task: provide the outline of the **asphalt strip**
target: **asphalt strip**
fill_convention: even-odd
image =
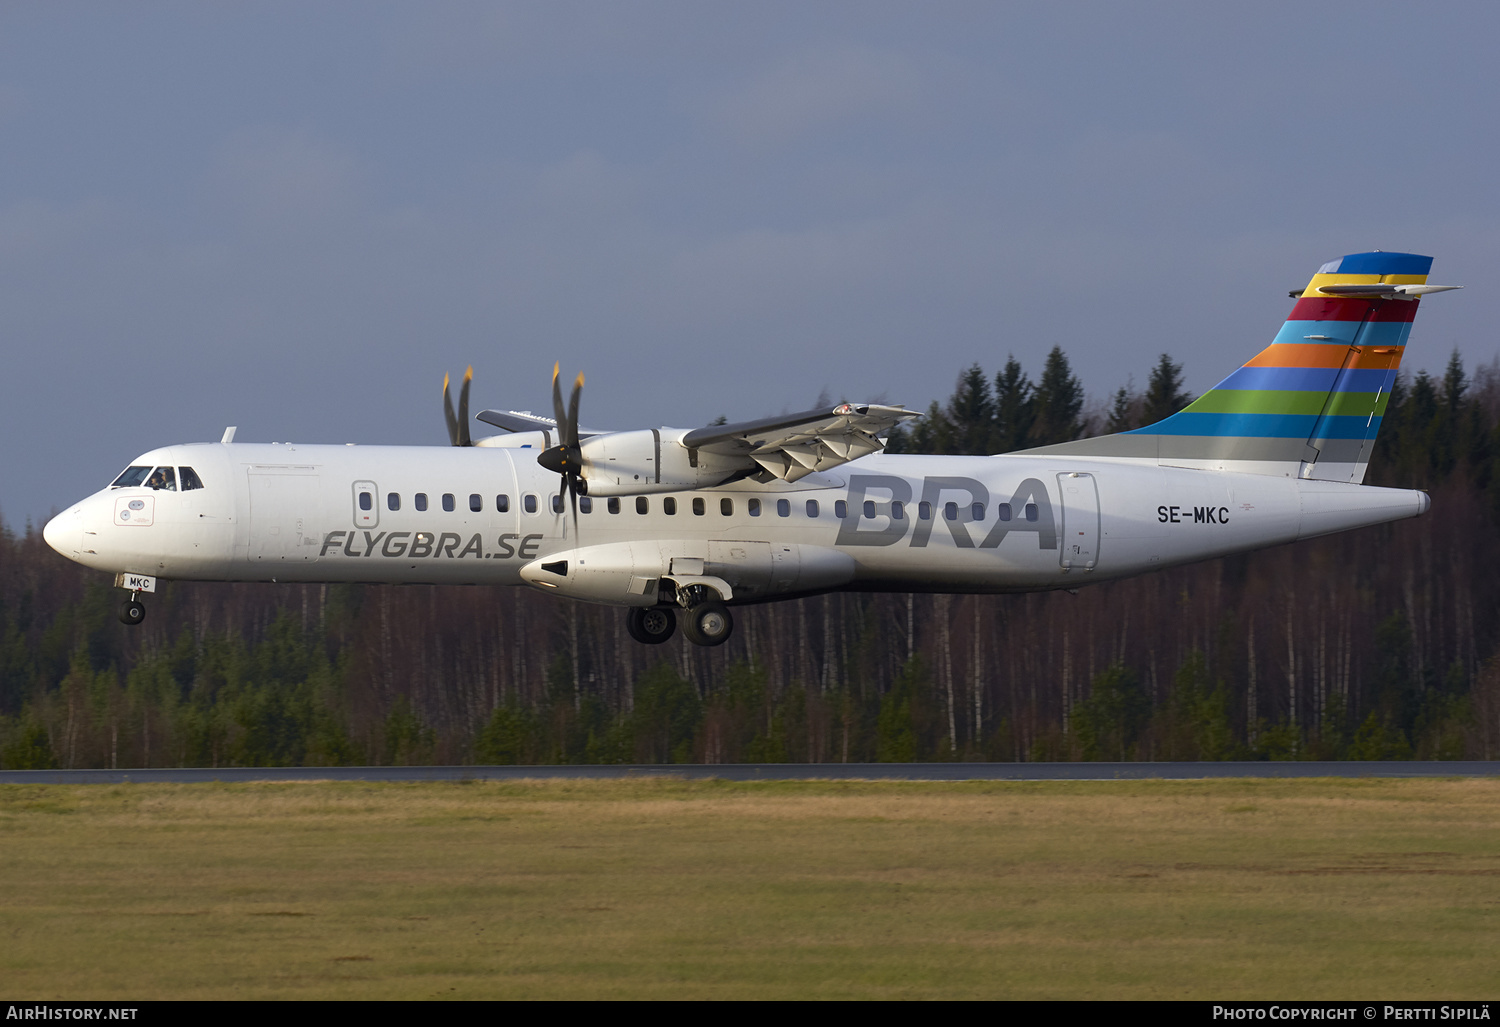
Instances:
[[[1238,761],[1234,762],[933,763],[646,765],[448,766],[405,767],[269,767],[29,770],[0,770],[0,784],[103,784],[163,782],[180,783],[278,781],[468,781],[538,779],[607,779],[645,777],[739,781],[774,780],[1039,781],[1162,780],[1194,780],[1218,778],[1337,778],[1500,777],[1500,761],[1306,761],[1286,762]]]

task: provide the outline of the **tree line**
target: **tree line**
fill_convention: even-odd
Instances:
[[[0,530],[0,764],[7,768],[491,763],[842,762],[931,760],[1500,758],[1500,575],[1495,575],[1500,504],[1500,371],[1492,363],[1469,374],[1456,351],[1441,376],[1403,374],[1392,392],[1367,481],[1430,490],[1433,509],[1424,517],[1065,593],[971,596],[841,593],[737,609],[738,631],[725,647],[703,650],[680,639],[652,648],[628,640],[618,610],[580,605],[523,588],[164,583],[145,625],[127,629],[114,618],[119,595],[104,577],[53,554],[34,527]],[[893,451],[990,454],[1149,424],[1187,405],[1180,364],[1162,354],[1139,392],[1129,383],[1091,409],[1062,349],[1053,348],[1034,383],[1012,357],[992,377],[977,364],[959,373],[953,394],[891,443]]]

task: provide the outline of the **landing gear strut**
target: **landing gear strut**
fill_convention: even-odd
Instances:
[[[676,628],[676,620],[672,611],[664,608],[645,608],[635,607],[628,611],[626,619],[627,630],[633,639],[644,644],[660,644],[666,642],[673,634]]]
[[[119,618],[122,623],[131,626],[139,625],[145,617],[145,607],[132,596],[124,601],[119,608]]]

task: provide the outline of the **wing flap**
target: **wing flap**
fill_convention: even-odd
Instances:
[[[728,456],[747,456],[769,474],[789,482],[885,449],[881,436],[903,422],[920,416],[899,406],[841,404],[831,409],[821,409],[740,423],[709,426],[688,432],[681,440],[683,447]]]

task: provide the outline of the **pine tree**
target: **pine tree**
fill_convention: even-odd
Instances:
[[[1042,376],[1035,392],[1035,417],[1031,433],[1032,445],[1048,445],[1072,440],[1078,436],[1082,429],[1080,418],[1083,402],[1083,391],[1079,379],[1072,374],[1069,362],[1060,346],[1054,346],[1047,356]]]
[[[941,447],[951,435],[951,428],[943,411],[937,402],[933,400],[924,416],[912,423],[908,429],[904,427],[893,430],[887,443],[887,453],[930,454],[945,452]]]
[[[1014,356],[1010,355],[1002,371],[997,374],[995,382],[995,452],[1009,452],[1026,447],[1035,415],[1034,387]]]
[[[1115,392],[1105,426],[1105,431],[1112,434],[1132,430],[1141,426],[1140,412],[1144,401],[1141,396],[1133,392],[1132,385],[1128,383]]]
[[[945,410],[950,433],[942,452],[964,455],[987,455],[994,452],[995,405],[988,377],[976,362],[961,374]]]
[[[1458,411],[1468,386],[1468,380],[1459,351],[1456,346],[1450,355],[1443,381],[1443,397],[1450,411]]]
[[[1143,423],[1147,425],[1154,424],[1180,411],[1191,402],[1191,397],[1183,388],[1181,365],[1173,362],[1168,354],[1163,353],[1150,374],[1144,400]]]

